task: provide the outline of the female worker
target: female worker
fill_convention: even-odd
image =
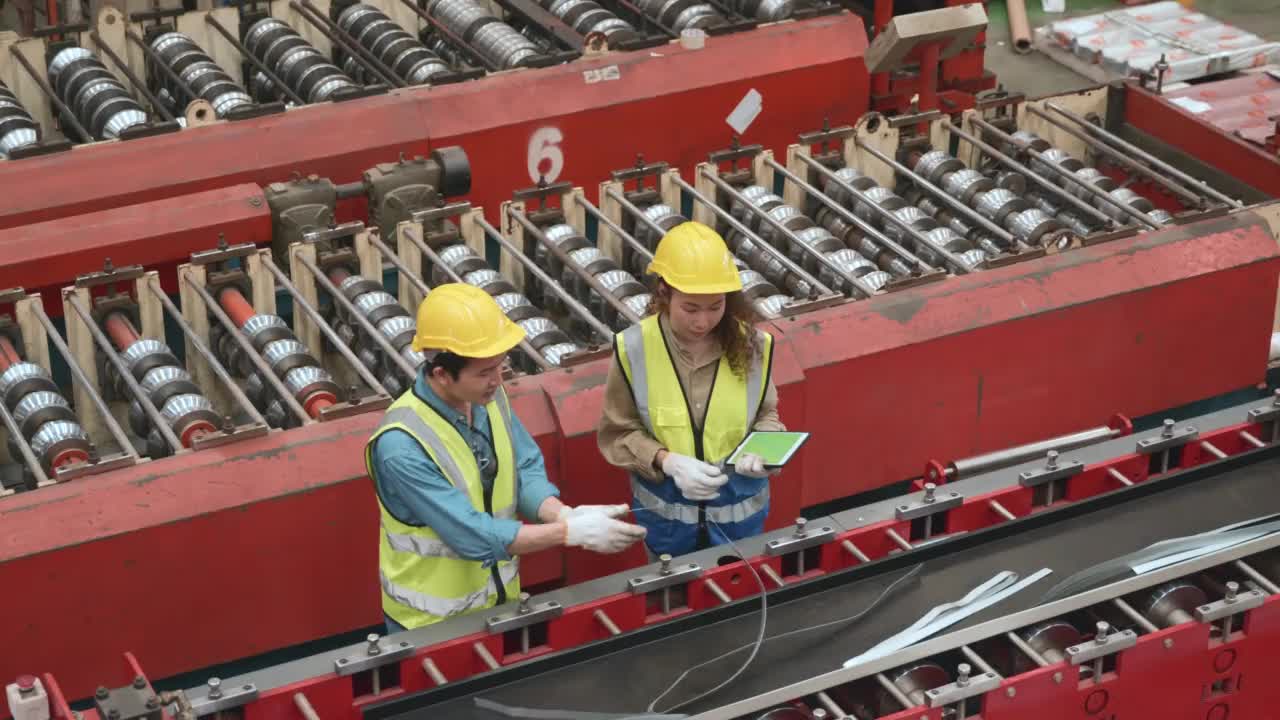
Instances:
[[[681,554],[761,533],[769,505],[769,473],[758,456],[745,455],[729,468],[719,466],[751,430],[774,431],[786,429],[777,418],[776,391],[771,380],[772,336],[755,328],[734,259],[720,235],[706,225],[688,221],[670,230],[660,241],[647,271],[659,276],[647,318],[615,336],[615,360],[608,376],[604,410],[598,429],[598,443],[606,461],[630,471],[635,521],[647,529],[646,544],[651,555]]]

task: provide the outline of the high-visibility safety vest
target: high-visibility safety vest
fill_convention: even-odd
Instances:
[[[394,516],[379,497],[381,523],[379,557],[383,612],[408,630],[506,602],[520,593],[517,557],[485,569],[481,562],[462,558],[430,527],[408,522]],[[372,449],[377,438],[390,430],[400,430],[413,437],[450,482],[468,495],[474,508],[498,518],[516,518],[517,477],[511,430],[511,408],[502,388],[487,406],[498,469],[491,491],[486,492],[474,453],[457,430],[410,389],[393,402],[365,448],[366,468],[377,492],[378,484],[372,460]]]
[[[755,358],[744,378],[732,372],[727,357],[720,358],[702,427],[696,427],[657,315],[653,315],[615,335],[615,351],[645,427],[669,452],[690,456],[715,464],[727,458],[752,428],[766,392],[772,361],[772,336],[760,331],[762,353]],[[670,477],[657,484],[632,475],[633,517],[649,531],[645,541],[652,552],[676,555],[695,550],[702,515],[715,522],[705,524],[712,546],[761,533],[769,502],[769,478],[750,478],[730,472],[730,478],[715,499],[700,504],[685,499]]]

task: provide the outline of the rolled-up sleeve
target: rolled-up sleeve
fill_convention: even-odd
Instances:
[[[540,522],[538,510],[548,497],[559,497],[559,490],[548,478],[544,459],[539,446],[517,417],[512,417],[513,442],[519,476],[517,506],[518,513],[529,522]]]
[[[496,562],[510,560],[508,549],[522,525],[519,521],[495,518],[474,508],[465,493],[453,486],[415,440],[406,433],[399,431],[390,431],[379,437],[373,450],[372,461],[380,493],[391,512],[403,521],[431,527],[457,555],[470,560],[480,561],[487,567]]]

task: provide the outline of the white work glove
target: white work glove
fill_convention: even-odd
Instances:
[[[772,474],[772,471],[765,468],[763,457],[749,453],[745,453],[739,457],[734,466],[734,470],[737,474],[754,478],[763,478]]]
[[[685,498],[692,501],[705,501],[714,499],[718,496],[720,488],[728,481],[728,476],[717,467],[688,456],[668,452],[662,463],[662,472],[672,477],[677,487]]]
[[[564,521],[572,517],[593,514],[600,514],[610,518],[618,518],[630,512],[630,506],[625,504],[617,504],[615,505],[597,505],[563,506],[559,512],[558,520]]]
[[[588,550],[601,553],[616,553],[621,552],[646,535],[645,528],[611,518],[602,513],[594,512],[568,516],[564,521],[567,527],[566,545],[573,547],[581,547]]]

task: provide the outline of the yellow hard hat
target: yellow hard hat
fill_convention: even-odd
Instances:
[[[449,351],[464,357],[477,358],[495,357],[510,350],[525,337],[525,331],[506,316],[493,298],[480,288],[462,283],[451,283],[438,286],[427,295],[418,308],[416,332],[412,344],[414,351],[435,350]]]
[[[680,224],[668,231],[660,241],[647,271],[661,276],[667,284],[682,292],[690,294],[713,294],[741,291],[742,284],[734,259],[722,237],[711,228],[701,223],[689,221]]]

